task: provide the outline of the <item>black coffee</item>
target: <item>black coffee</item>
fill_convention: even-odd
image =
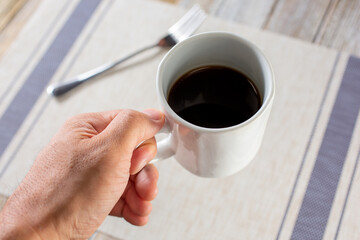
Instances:
[[[239,71],[227,67],[219,66],[205,66],[187,72],[176,81],[171,88],[168,95],[168,102],[170,106],[180,117],[189,122],[202,127],[211,128],[220,128],[229,127],[244,122],[256,113],[261,106],[261,98],[259,92],[250,79]]]

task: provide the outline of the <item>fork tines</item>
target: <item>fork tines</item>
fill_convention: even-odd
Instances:
[[[173,38],[175,42],[179,42],[187,38],[199,27],[206,17],[206,13],[204,11],[198,4],[196,4],[177,22],[168,30],[168,34]]]

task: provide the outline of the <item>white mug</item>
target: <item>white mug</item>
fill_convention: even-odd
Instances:
[[[223,32],[208,32],[195,35],[177,44],[163,58],[158,68],[156,80],[157,95],[162,109],[166,117],[166,126],[162,129],[169,135],[164,139],[158,142],[158,153],[155,160],[166,159],[173,156],[185,169],[198,176],[215,178],[232,175],[248,165],[255,156],[260,147],[273,102],[275,91],[273,72],[269,63],[261,51],[253,44],[235,34]],[[206,128],[195,125],[181,118],[172,110],[167,101],[167,96],[171,86],[177,79],[185,73],[200,66],[208,66],[210,65],[221,65],[235,69],[243,73],[251,79],[257,87],[262,98],[262,106],[251,118],[239,124],[224,128]]]

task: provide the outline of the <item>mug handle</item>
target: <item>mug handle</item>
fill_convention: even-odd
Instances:
[[[154,159],[149,162],[149,165],[158,161],[167,159],[173,156],[174,156],[175,152],[172,146],[172,136],[171,129],[169,123],[167,119],[165,119],[165,121],[164,125],[157,134],[161,134],[164,133],[168,135],[163,139],[157,142],[157,153]]]

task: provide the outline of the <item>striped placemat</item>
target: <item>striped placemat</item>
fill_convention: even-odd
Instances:
[[[112,236],[123,239],[360,239],[360,184],[359,160],[360,156],[360,58],[306,43],[286,37],[209,17],[198,32],[218,30],[234,32],[253,42],[260,47],[273,65],[276,79],[276,97],[262,147],[254,161],[246,168],[234,176],[220,179],[204,179],[191,175],[172,159],[157,164],[160,173],[158,198],[154,202],[149,225],[140,228],[132,226],[121,219],[108,217],[100,229]],[[187,10],[157,2],[134,0],[79,0],[69,1],[45,0],[0,62],[0,194],[9,195],[25,175],[38,153],[47,143],[64,121],[74,114],[120,108],[131,108],[139,110],[158,106],[155,91],[155,70],[166,50],[156,49],[136,58],[98,79],[85,84],[59,99],[54,99],[44,91],[49,84],[62,81],[118,57],[158,39]]]

